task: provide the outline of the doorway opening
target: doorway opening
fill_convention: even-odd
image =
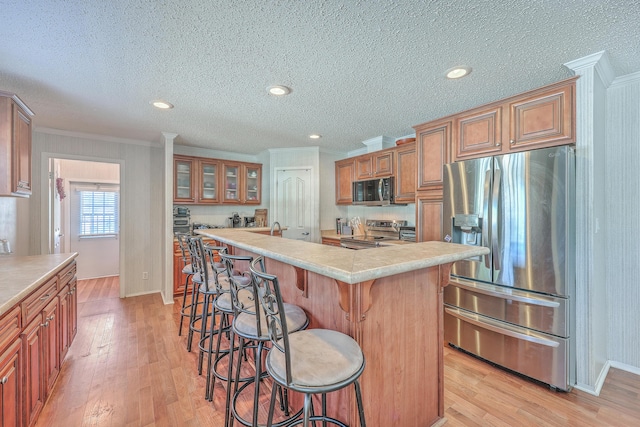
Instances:
[[[120,183],[121,165],[117,163],[58,158],[49,158],[49,253],[62,253],[77,252],[77,276],[79,280],[120,275]]]

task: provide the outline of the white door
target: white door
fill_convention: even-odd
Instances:
[[[71,186],[70,195],[70,252],[78,252],[77,263],[77,279],[84,279],[119,275],[119,186],[111,184],[77,183],[73,182]],[[88,200],[86,206],[82,206],[83,200]]]
[[[300,240],[311,241],[312,237],[312,218],[311,169],[288,169],[276,170],[276,183],[275,196],[276,200],[275,209],[273,220],[279,222],[283,228],[287,228],[282,235],[285,238]]]

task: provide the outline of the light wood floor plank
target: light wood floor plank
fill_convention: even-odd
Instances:
[[[120,299],[118,276],[78,281],[79,329],[53,391],[38,420],[36,427],[83,426],[101,427],[142,426],[194,427],[222,426],[225,391],[220,381],[216,382],[214,402],[204,401],[205,378],[197,375],[197,351],[186,352],[186,333],[178,338],[179,304],[164,305],[159,294]],[[547,426],[554,427],[577,426],[640,426],[640,376],[611,368],[600,397],[596,397],[576,390],[569,393],[555,392],[543,386],[506,372],[453,349],[445,348],[445,413],[448,427],[494,426],[499,427],[522,426]],[[266,416],[267,389],[261,399],[261,416]],[[251,390],[240,404],[244,411],[249,409]],[[227,372],[223,363],[221,369]]]

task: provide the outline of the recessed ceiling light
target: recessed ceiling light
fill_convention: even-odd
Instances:
[[[463,77],[467,75],[472,71],[471,67],[463,66],[457,66],[450,69],[445,72],[446,77],[450,79],[457,79]]]
[[[312,139],[319,139],[323,136],[322,135],[316,134],[313,134],[309,135],[309,138]]]
[[[272,86],[269,86],[267,89],[268,93],[275,96],[284,96],[289,94],[293,91],[289,87],[280,85],[276,85]]]
[[[165,101],[159,100],[154,100],[156,101],[151,101],[151,104],[155,107],[159,109],[170,109],[174,108],[173,104],[170,103]]]

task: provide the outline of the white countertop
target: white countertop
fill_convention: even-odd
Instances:
[[[355,250],[259,234],[247,231],[220,229],[196,230],[198,234],[210,237],[238,248],[276,260],[351,284],[461,260],[470,257],[489,253],[488,248],[462,245],[437,241],[388,246],[362,250]]]
[[[59,254],[28,256],[4,256],[0,257],[0,315],[5,313],[45,282],[64,265],[77,257],[77,253],[66,253],[64,254]]]

